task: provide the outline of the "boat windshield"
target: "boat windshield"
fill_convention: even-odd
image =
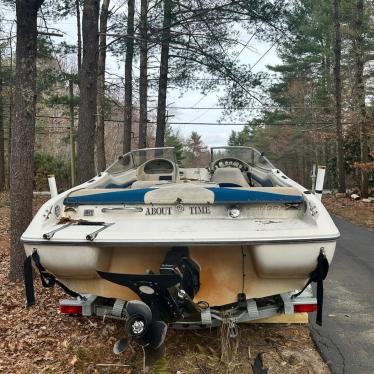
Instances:
[[[253,167],[257,167],[269,169],[274,169],[275,167],[262,153],[255,149],[250,147],[240,146],[229,146],[225,147],[211,147],[211,163],[221,159],[238,159],[244,162]]]
[[[125,172],[129,170],[138,168],[141,165],[150,160],[157,159],[165,159],[170,161],[176,164],[176,158],[175,151],[173,147],[165,147],[163,148],[152,148],[140,149],[132,151],[124,155],[119,157],[112,165],[108,167],[106,171],[110,174],[116,174]]]

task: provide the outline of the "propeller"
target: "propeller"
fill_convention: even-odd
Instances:
[[[119,354],[123,353],[127,348],[129,345],[129,339],[125,338],[122,338],[115,342],[115,343],[113,347],[113,353],[118,355]]]
[[[113,351],[116,355],[124,352],[128,346],[132,337],[143,349],[144,357],[144,363],[145,367],[151,367],[159,359],[163,356],[164,348],[164,343],[168,327],[164,321],[157,320],[153,320],[152,312],[148,305],[139,300],[135,300],[127,302],[125,309],[128,316],[126,323],[126,330],[130,338],[123,338],[119,340],[114,344]]]
[[[116,342],[113,349],[114,353],[122,353],[127,347],[131,339],[135,340],[142,347],[144,354],[144,367],[149,367],[162,357],[164,349],[164,343],[169,323],[176,321],[183,317],[183,311],[199,312],[200,308],[194,304],[193,299],[200,286],[200,268],[190,257],[188,247],[174,247],[168,251],[164,260],[160,267],[160,275],[149,271],[144,274],[128,274],[97,271],[98,275],[103,279],[128,288],[138,295],[141,300],[117,303],[113,308],[117,317],[125,317],[127,337]]]
[[[143,302],[139,300],[134,300],[127,303],[125,308],[128,315],[128,318],[126,322],[126,329],[131,336],[135,338],[140,338],[144,336],[148,330],[149,326],[152,322],[152,312],[148,305]]]

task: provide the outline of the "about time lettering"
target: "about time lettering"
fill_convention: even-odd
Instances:
[[[172,207],[147,207],[145,213],[146,216],[155,215],[172,215],[174,211]],[[210,206],[190,206],[189,209],[189,213],[192,215],[206,215],[211,214],[211,210]]]

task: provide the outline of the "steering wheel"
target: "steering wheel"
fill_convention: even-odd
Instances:
[[[237,168],[242,172],[248,172],[249,170],[249,165],[239,159],[233,158],[222,158],[213,162],[212,167],[213,171],[219,168]]]

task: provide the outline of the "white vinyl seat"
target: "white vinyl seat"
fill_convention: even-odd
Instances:
[[[220,185],[225,185],[229,186],[232,185],[236,185],[240,187],[248,187],[249,185],[247,181],[240,170],[237,168],[226,167],[228,168],[217,168],[214,173],[212,177],[212,182],[214,182]]]

